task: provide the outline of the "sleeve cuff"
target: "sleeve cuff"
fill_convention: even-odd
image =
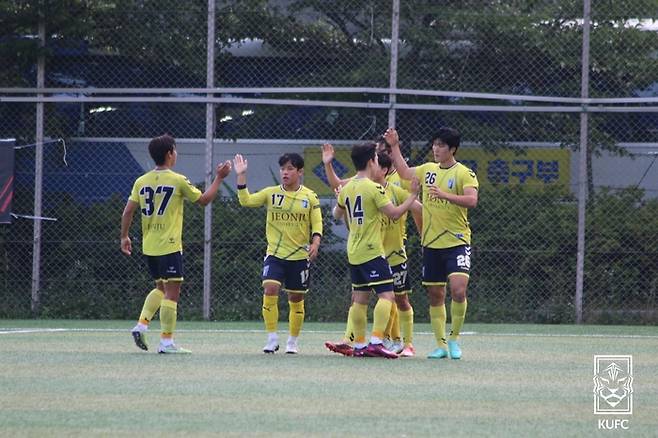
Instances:
[[[241,184],[243,185],[238,184],[237,187],[238,190],[246,189],[247,187],[247,185],[245,184]]]

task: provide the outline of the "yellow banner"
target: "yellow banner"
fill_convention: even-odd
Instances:
[[[566,149],[548,148],[532,148],[524,149],[522,155],[510,150],[500,150],[495,153],[489,152],[482,148],[465,147],[459,149],[456,159],[476,172],[481,187],[522,185],[534,187],[557,186],[567,187],[570,182],[570,151]],[[313,147],[304,149],[305,167],[304,184],[321,196],[333,195],[327,181],[321,157],[321,147]],[[334,168],[338,176],[343,179],[351,177],[355,172],[350,156],[351,148],[347,147],[335,149]],[[432,160],[431,152],[427,161]]]

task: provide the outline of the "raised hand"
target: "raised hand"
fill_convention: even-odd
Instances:
[[[236,154],[234,158],[233,163],[236,174],[241,175],[245,174],[247,170],[248,166],[248,164],[247,160],[243,158],[244,157],[240,154]]]
[[[387,143],[392,147],[398,145],[399,145],[399,136],[397,132],[394,128],[388,128],[386,132],[384,134],[384,138]]]
[[[327,143],[322,145],[322,160],[324,164],[326,164],[331,163],[335,156],[335,152],[333,146]]]
[[[225,178],[230,173],[232,166],[230,160],[228,160],[224,162],[217,165],[216,171],[216,175],[220,178]]]

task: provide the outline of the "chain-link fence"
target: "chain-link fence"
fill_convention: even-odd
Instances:
[[[0,138],[16,138],[12,224],[1,226],[0,317],[134,318],[151,283],[141,257],[123,257],[118,250],[119,218],[134,179],[153,165],[145,148],[150,138],[168,131],[178,138],[179,160],[177,170],[203,186],[207,165],[243,153],[250,161],[249,185],[252,191],[278,182],[277,158],[284,152],[298,152],[305,157],[305,183],[321,195],[326,228],[320,257],[313,267],[307,314],[310,320],[343,320],[350,298],[343,225],[333,223],[329,213],[333,200],[322,169],[319,148],[323,141],[335,143],[338,174],[350,175],[349,145],[374,138],[395,123],[411,165],[430,160],[428,138],[441,126],[455,126],[463,136],[457,159],[476,171],[480,184],[480,204],[468,214],[473,231],[473,267],[469,289],[469,321],[494,321],[656,323],[658,277],[658,113],[658,81],[658,0],[594,3],[589,21],[583,3],[567,1],[464,2],[344,0],[218,1],[217,2],[123,1],[40,11],[29,4],[0,6],[8,24],[2,32],[0,87]],[[260,273],[265,247],[263,210],[240,208],[234,195],[235,178],[232,174],[212,208],[211,228],[205,225],[203,209],[187,205],[184,230],[186,279],[180,308],[181,318],[258,319],[260,314]],[[408,246],[415,312],[420,321],[427,316],[427,302],[420,280],[420,250],[416,228],[410,224]],[[131,234],[140,247],[138,219]],[[23,215],[58,219],[36,221]]]

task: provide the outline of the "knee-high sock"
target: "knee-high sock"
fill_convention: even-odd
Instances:
[[[299,302],[293,302],[289,301],[289,330],[290,336],[298,337],[303,325],[305,313],[304,301],[303,300]]]
[[[391,311],[389,319],[386,328],[384,332],[384,338],[395,339],[395,325],[397,317],[397,306],[395,302],[391,307]],[[399,331],[399,323],[398,325],[398,333]],[[399,332],[398,337],[399,339]]]
[[[397,341],[401,340],[400,319],[399,314],[399,310],[395,302],[392,306],[391,317],[392,321],[388,321],[391,327],[390,339]]]
[[[143,307],[139,319],[139,323],[146,325],[148,325],[159,308],[164,297],[164,292],[156,288],[155,288],[148,294],[144,302]]]
[[[372,336],[381,339],[383,339],[386,326],[390,318],[391,310],[393,303],[390,301],[381,298],[378,299],[374,309],[373,316],[373,325]]]
[[[413,309],[411,308],[405,311],[399,309],[399,317],[401,329],[402,329],[403,341],[405,345],[413,344]]]
[[[443,348],[447,348],[446,337],[445,332],[447,315],[446,317],[446,309],[445,304],[440,306],[430,306],[430,320],[432,328],[433,329],[438,346]]]
[[[278,305],[278,301],[279,297],[275,295],[263,295],[263,299],[262,314],[265,326],[266,332],[272,333],[277,331],[278,320],[279,316]]]
[[[344,341],[353,342],[355,341],[355,335],[353,330],[351,318],[349,316],[349,310],[348,312],[348,316],[346,324],[346,328],[345,333],[343,339]],[[350,305],[350,309],[351,311],[351,307]]]
[[[461,303],[455,302],[453,299],[451,302],[451,329],[449,337],[450,340],[458,340],[461,329],[464,323],[467,306],[467,300]]]
[[[160,310],[161,336],[164,339],[171,339],[175,330],[177,319],[177,302],[167,299],[163,299],[161,303]]]
[[[348,319],[350,322],[354,336],[354,342],[357,344],[365,344],[366,340],[367,314],[367,304],[353,303],[349,310]]]

